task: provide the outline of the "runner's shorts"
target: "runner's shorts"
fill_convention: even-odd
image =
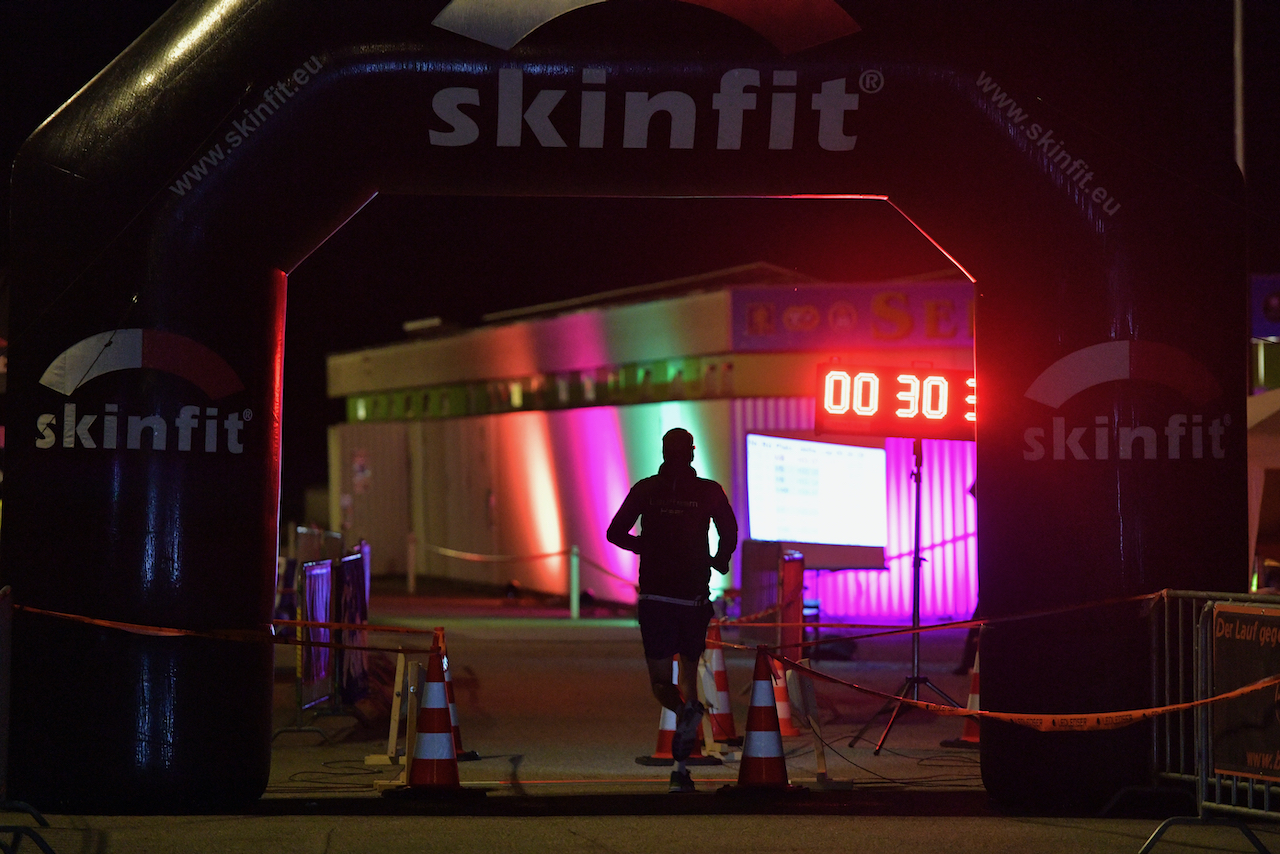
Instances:
[[[679,653],[684,658],[698,658],[704,650],[707,628],[714,611],[712,604],[686,605],[646,599],[640,599],[638,605],[638,617],[646,659],[668,659]]]

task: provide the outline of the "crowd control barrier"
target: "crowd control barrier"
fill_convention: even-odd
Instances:
[[[1280,820],[1280,732],[1280,698],[1268,690],[1254,701],[1261,709],[1249,707],[1244,698],[1221,704],[1202,705],[1156,717],[1152,732],[1153,767],[1158,781],[1195,786],[1196,817],[1174,817],[1161,824],[1140,851],[1146,854],[1171,827],[1181,824],[1223,823],[1237,827],[1261,853],[1268,851],[1244,822],[1251,819]],[[1236,686],[1241,666],[1246,674],[1280,672],[1280,595],[1167,591],[1154,603],[1151,615],[1153,707],[1203,700]],[[1237,743],[1243,734],[1260,745],[1270,744],[1269,750],[1246,751]]]
[[[343,714],[369,691],[365,630],[349,627],[367,624],[370,577],[370,546],[363,540],[353,551],[337,560],[330,558],[303,563],[295,574],[292,583],[297,620],[307,623],[334,623],[343,628],[333,628],[323,625],[301,625],[296,628],[298,640],[295,674],[295,723],[274,732],[313,732],[327,738],[323,730],[307,723],[307,715]]]
[[[297,608],[295,575],[300,564],[328,559],[340,561],[345,553],[342,533],[311,526],[289,526],[284,552],[277,559],[276,587],[273,613],[276,620],[296,620]],[[288,626],[279,628],[277,633],[295,638],[294,627]]]
[[[331,620],[344,626],[368,625],[371,572],[371,548],[363,539],[350,553],[342,557],[334,571]],[[338,646],[334,651],[335,690],[339,701],[345,706],[352,706],[369,694],[368,653],[362,648],[368,644],[366,630],[355,628],[340,628],[333,632]]]

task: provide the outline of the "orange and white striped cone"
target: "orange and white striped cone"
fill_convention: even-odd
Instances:
[[[709,666],[714,684],[714,692],[707,691],[707,702],[713,740],[717,742],[737,746],[742,744],[743,739],[737,735],[732,711],[731,700],[723,652],[721,633],[718,621],[712,621],[708,626],[707,649],[704,655],[704,662],[709,658]]]
[[[660,716],[657,743],[653,755],[636,757],[636,764],[648,766],[669,766],[675,763],[672,748],[677,719],[674,711],[663,707]],[[718,757],[708,756],[703,752],[701,738],[694,742],[692,753],[685,761],[687,765],[721,765],[724,761]],[[678,684],[679,658],[677,655],[673,660],[673,684]]]
[[[792,718],[791,707],[784,669],[777,660],[769,658],[773,680],[773,689],[781,736],[796,736],[801,735],[800,730],[796,727]]]
[[[410,789],[460,789],[458,766],[449,715],[443,656],[436,648],[430,653],[417,721],[417,732],[407,776],[407,784]]]
[[[758,790],[779,791],[801,791],[804,787],[793,787],[789,785],[778,715],[773,688],[773,671],[770,663],[771,659],[764,646],[758,646],[750,704],[748,712],[740,770],[737,785],[723,787],[720,792],[732,792]]]
[[[461,786],[451,724],[449,720],[447,694],[445,686],[443,656],[437,648],[432,648],[428,659],[426,679],[416,686],[421,702],[415,720],[416,728],[412,749],[406,757],[406,767],[398,781],[377,784],[384,797],[395,798],[442,797],[481,797],[488,793],[486,788]],[[414,665],[414,681],[419,677],[419,667]]]
[[[475,761],[481,758],[475,750],[465,750],[462,745],[453,681],[450,672],[449,659],[445,642],[445,627],[435,627],[433,647],[439,649],[443,658],[446,690],[455,751],[458,761]]]
[[[940,744],[945,747],[977,749],[980,745],[980,723],[978,717],[966,717],[962,734],[959,739],[946,740]],[[980,704],[979,655],[975,654],[974,663],[971,673],[971,682],[970,691],[966,708],[970,711],[979,711]]]

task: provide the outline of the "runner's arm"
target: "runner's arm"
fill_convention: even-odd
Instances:
[[[712,519],[717,531],[719,539],[719,544],[716,555],[712,558],[712,567],[723,575],[727,575],[730,569],[730,557],[736,548],[738,540],[738,526],[735,515],[721,487],[718,501],[712,514]]]
[[[623,549],[637,554],[641,554],[641,538],[630,533],[640,516],[641,503],[636,496],[633,488],[615,515],[607,529],[606,536],[609,542]]]

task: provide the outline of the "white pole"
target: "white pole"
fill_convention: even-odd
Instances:
[[[579,545],[573,544],[569,552],[569,586],[570,608],[570,618],[576,620],[580,618],[580,556]]]

